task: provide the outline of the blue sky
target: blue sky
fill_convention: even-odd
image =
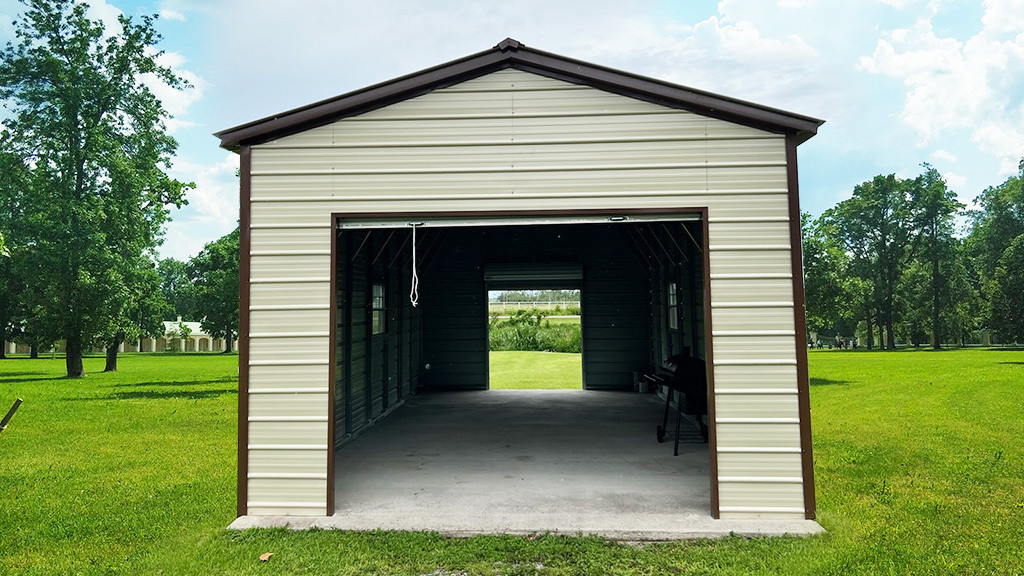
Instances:
[[[180,145],[172,172],[177,178],[197,182],[187,207],[175,211],[160,254],[185,259],[235,227],[237,217],[236,156],[220,149],[212,132],[490,48],[507,36],[536,48],[827,120],[817,136],[799,147],[801,208],[817,214],[850,195],[853,186],[883,172],[914,177],[924,161],[936,166],[965,203],[1015,172],[1024,151],[1024,0],[953,1],[949,0],[756,0],[625,2],[620,0],[408,1],[153,0],[141,2],[92,0],[93,16],[112,23],[119,11],[131,16],[158,12],[165,60],[195,85],[189,91],[160,93],[175,118],[169,126]],[[0,0],[0,42],[12,38],[11,22],[21,6],[12,0]]]

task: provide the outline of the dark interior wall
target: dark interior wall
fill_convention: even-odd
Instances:
[[[696,242],[701,242],[701,228],[699,224],[689,222],[669,226],[653,225],[638,230],[635,243],[648,249],[648,271],[650,290],[650,312],[652,319],[650,326],[652,363],[659,364],[672,355],[680,353],[688,347],[695,356],[706,359],[704,312],[704,277],[702,248],[697,247]],[[669,304],[669,286],[672,282],[676,284],[676,305],[673,312]],[[674,329],[670,318],[674,313],[677,320]],[[690,234],[683,230],[684,225]]]
[[[424,362],[431,366],[424,374],[425,386],[435,389],[486,389],[488,385],[487,310],[485,271],[492,264],[535,264],[546,269],[559,262],[569,267],[582,267],[584,375],[584,386],[588,389],[633,389],[634,373],[648,369],[650,364],[649,297],[646,276],[616,225],[548,225],[544,226],[482,227],[451,229],[423,275]],[[519,288],[564,287],[569,286],[543,286],[526,277]]]
[[[430,368],[423,371],[424,387],[440,390],[455,389],[476,390],[488,388],[487,310],[486,293],[484,286],[483,265],[487,254],[481,229],[452,229],[447,231],[433,258],[421,265],[420,302],[423,312],[423,365]]]
[[[342,230],[338,235],[335,422],[335,435],[340,445],[420,388],[476,390],[488,389],[487,288],[485,272],[490,265],[512,264],[551,270],[553,264],[582,270],[582,288],[584,368],[584,388],[599,390],[631,390],[637,373],[647,371],[687,345],[704,356],[703,284],[702,253],[682,231],[682,223],[667,224],[609,224],[475,227],[421,230],[419,238],[420,307],[412,308],[407,297],[412,274],[410,230]],[[374,282],[385,287],[386,329],[383,334],[371,334],[371,295]],[[666,288],[669,282],[677,283],[677,329],[669,328]],[[541,286],[526,278],[522,286],[495,286],[503,289],[571,286]],[[700,225],[688,225],[699,240]]]
[[[584,236],[584,242],[587,249],[583,251],[584,275],[582,294],[582,323],[584,375],[584,388],[594,390],[633,390],[636,374],[650,369],[650,333],[649,288],[645,271],[627,245],[621,229],[624,225],[587,226]]]
[[[410,305],[407,295],[403,297],[402,286],[408,286],[411,259],[408,231],[384,231],[344,230],[338,233],[336,272],[336,304],[335,429],[336,446],[345,443],[377,419],[388,413],[418,388],[420,376],[421,337],[419,313]],[[372,286],[376,283],[384,286],[384,333],[372,334]]]

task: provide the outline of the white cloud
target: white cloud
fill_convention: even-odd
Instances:
[[[120,9],[102,0],[91,0],[88,2],[87,17],[91,20],[97,20],[103,23],[104,29],[104,36],[110,36],[118,34],[121,30],[120,22],[117,18],[124,14]]]
[[[947,162],[954,163],[957,161],[957,157],[953,154],[943,149],[936,149],[931,155],[934,159]]]
[[[224,160],[211,166],[205,166],[184,162],[175,165],[172,172],[178,179],[194,181],[197,187],[188,193],[189,206],[195,210],[197,220],[218,224],[222,227],[233,223],[238,218],[238,192],[235,172],[239,166],[239,155],[232,153],[226,153]]]
[[[982,19],[982,23],[989,32],[1000,32],[1019,33],[1024,31],[1024,0],[985,0],[983,4],[985,9]]]
[[[914,0],[878,0],[883,4],[891,6],[901,10],[916,1]]]
[[[950,189],[957,191],[963,190],[967,182],[967,178],[956,173],[947,171],[942,173],[942,175]]]
[[[1022,0],[999,1],[986,1],[985,28],[965,41],[950,37],[938,37],[928,20],[920,20],[913,27],[893,31],[878,42],[872,55],[861,58],[860,65],[865,71],[901,79],[907,88],[901,119],[919,134],[921,146],[951,131],[966,130],[981,150],[1000,159],[1003,173],[1013,173],[1020,157],[1024,155],[1024,27],[1015,37],[1004,34],[1005,28],[1002,24],[989,26],[995,18],[1005,16],[1013,21],[1024,16],[1007,16],[1008,4],[1022,5]]]
[[[181,12],[175,10],[167,9],[160,9],[159,14],[160,18],[168,20],[172,20],[184,22],[186,19],[185,15]]]
[[[195,123],[183,119],[190,105],[196,102],[202,98],[206,84],[203,78],[193,72],[182,67],[186,63],[185,59],[181,54],[174,52],[166,52],[157,58],[157,63],[172,69],[174,73],[188,82],[190,86],[182,90],[172,88],[153,75],[145,75],[144,83],[162,103],[165,109],[172,117],[166,121],[168,132],[173,134],[185,127],[194,126]]]
[[[197,187],[187,193],[188,205],[172,214],[172,220],[167,226],[165,241],[160,250],[162,257],[171,256],[181,259],[188,259],[202,249],[204,244],[234,229],[237,224],[239,203],[238,194],[238,180],[234,174],[239,166],[239,156],[232,153],[225,153],[223,160],[211,165],[205,165],[179,160],[169,172],[172,176],[182,181],[193,181]]]

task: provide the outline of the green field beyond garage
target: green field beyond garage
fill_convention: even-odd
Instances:
[[[101,374],[103,358],[86,358],[87,379],[63,380],[63,360],[0,360],[0,401],[4,411],[17,396],[26,401],[0,438],[0,574],[324,574],[1020,574],[1024,568],[1024,450],[1020,442],[1024,408],[1024,352],[995,350],[864,352],[816,351],[809,354],[819,520],[830,533],[809,539],[724,540],[635,546],[610,544],[596,538],[536,537],[483,537],[450,540],[434,534],[259,531],[236,533],[222,530],[234,517],[237,356],[213,355],[124,355],[119,373]],[[540,369],[579,373],[578,356],[536,353],[564,364]],[[510,352],[500,362],[514,364],[533,355]],[[274,554],[266,565],[257,558],[266,551]]]

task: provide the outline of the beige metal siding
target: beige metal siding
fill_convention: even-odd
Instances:
[[[250,514],[323,514],[326,505],[325,480],[305,476],[323,469],[327,447],[327,397],[330,213],[603,208],[709,207],[711,291],[721,507],[723,516],[803,516],[788,202],[784,137],[755,129],[514,70],[506,70],[252,148],[252,201],[251,384],[272,391],[250,396]],[[297,389],[290,393],[273,391],[284,386]],[[295,453],[280,447],[300,444]]]

